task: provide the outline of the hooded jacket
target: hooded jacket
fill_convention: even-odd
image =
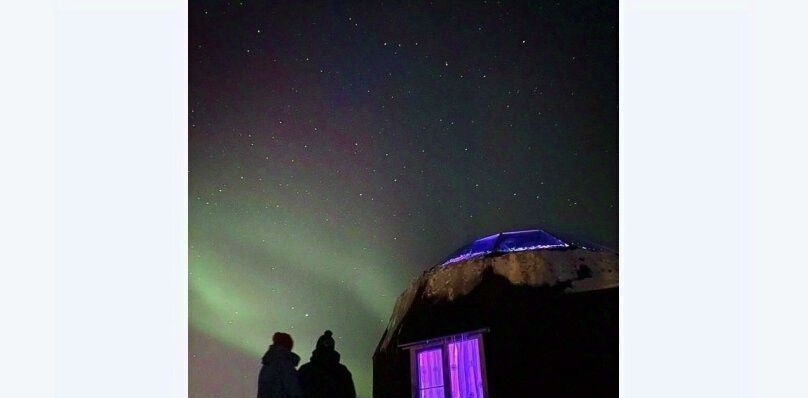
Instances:
[[[302,394],[299,383],[297,372],[295,368],[300,361],[300,357],[284,347],[272,344],[262,359],[262,367],[259,374],[258,391],[257,398],[301,398]]]
[[[340,354],[336,351],[332,349],[323,349],[319,348],[313,351],[310,362],[301,366],[299,372],[301,385],[303,389],[304,398],[356,398],[356,394],[351,373],[343,364],[339,363],[340,359]]]

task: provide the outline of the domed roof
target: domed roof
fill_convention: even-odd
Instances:
[[[563,293],[576,293],[617,287],[619,282],[618,252],[590,244],[583,245],[575,241],[564,241],[540,229],[504,232],[478,239],[462,247],[442,262],[424,271],[419,277],[415,278],[397,300],[386,331],[377,349],[386,350],[393,340],[397,340],[405,316],[415,303],[451,302],[472,292],[482,283],[487,272],[502,278],[513,286],[554,288]]]
[[[476,240],[460,248],[443,261],[440,265],[446,265],[475,258],[489,255],[532,250],[551,249],[570,248],[570,244],[540,229],[504,232],[484,237]]]

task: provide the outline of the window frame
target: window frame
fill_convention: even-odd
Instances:
[[[411,373],[415,391],[414,397],[420,398],[422,389],[421,390],[420,383],[419,354],[426,351],[432,351],[436,349],[440,349],[441,363],[441,372],[443,380],[441,387],[443,388],[444,393],[444,397],[447,397],[447,393],[450,387],[450,380],[447,376],[447,367],[446,362],[448,358],[448,354],[444,344],[431,344],[431,345],[420,347],[412,351],[411,358],[412,363],[411,368],[415,373]],[[438,388],[438,386],[430,387],[431,388]]]
[[[460,341],[465,341],[475,339],[477,340],[479,352],[480,372],[482,378],[484,398],[489,398],[487,380],[485,347],[484,340],[484,333],[488,332],[488,329],[482,329],[473,331],[435,338],[399,346],[399,347],[410,351],[410,368],[411,396],[414,398],[420,398],[420,376],[418,360],[418,354],[424,351],[434,350],[438,347],[441,351],[441,361],[443,380],[444,398],[451,398],[451,371],[449,362],[448,349],[449,344]]]

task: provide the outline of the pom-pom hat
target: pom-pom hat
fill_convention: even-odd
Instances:
[[[332,332],[330,330],[326,330],[322,336],[317,340],[316,348],[320,350],[334,350],[335,342],[332,336]]]

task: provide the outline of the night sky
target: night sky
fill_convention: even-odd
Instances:
[[[289,332],[304,363],[324,329],[333,329],[343,361],[353,373],[360,397],[370,397],[372,377],[371,357],[390,316],[394,302],[410,280],[471,239],[504,230],[537,227],[617,249],[618,140],[617,1],[541,2],[360,2],[341,4],[321,2],[193,1],[189,4],[189,301],[189,390],[192,397],[254,397],[261,357],[276,330]]]

